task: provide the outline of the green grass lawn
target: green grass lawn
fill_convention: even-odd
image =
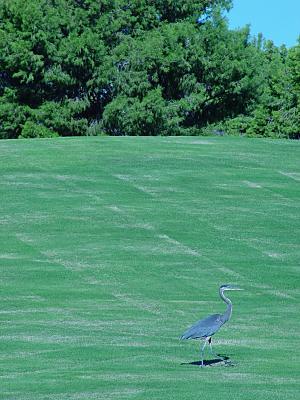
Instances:
[[[1,229],[0,274],[0,398],[9,400],[154,399],[224,399],[267,400],[300,399],[300,318],[299,314],[300,204],[300,143],[295,141],[234,138],[142,138],[113,138],[103,137],[4,141],[0,141],[1,195],[0,222]],[[242,292],[227,292],[234,305],[232,318],[214,338],[215,350],[231,358],[235,366],[199,367],[190,363],[199,360],[199,343],[195,341],[179,341],[179,337],[192,323],[209,314],[223,312],[226,305],[218,298],[218,286],[224,283],[238,284],[246,290]]]

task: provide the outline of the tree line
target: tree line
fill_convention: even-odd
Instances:
[[[288,49],[284,46],[278,47],[261,36],[251,37],[248,26],[238,30],[230,30],[224,14],[232,5],[230,0],[0,0],[0,138],[17,138],[107,134],[112,135],[170,135],[227,134],[272,137],[300,138],[300,44]]]

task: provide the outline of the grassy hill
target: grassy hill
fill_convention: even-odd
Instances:
[[[267,400],[298,399],[300,386],[299,260],[300,256],[300,142],[234,138],[137,138],[68,138],[64,139],[1,141],[0,275],[1,279],[0,304],[0,399],[14,400],[149,399],[243,399]],[[181,333],[195,321],[211,313],[224,312],[225,306],[218,297],[218,286],[224,283],[239,284],[244,292],[230,292],[234,307],[232,319],[214,338],[215,350],[231,358],[235,366],[199,367],[190,363],[199,360],[199,342],[179,341]]]

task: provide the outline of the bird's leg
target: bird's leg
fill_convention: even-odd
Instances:
[[[224,361],[226,360],[221,356],[220,356],[213,351],[212,345],[212,341],[211,336],[208,340],[208,341],[210,348],[211,353],[213,356],[218,358]]]
[[[201,348],[201,367],[204,367],[204,350],[206,346],[207,342],[205,338],[203,346]]]

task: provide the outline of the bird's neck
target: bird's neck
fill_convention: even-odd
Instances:
[[[220,291],[220,296],[225,303],[227,304],[227,308],[225,312],[222,317],[224,323],[228,321],[230,319],[232,312],[232,304],[229,298],[228,298],[224,295],[223,291]]]

